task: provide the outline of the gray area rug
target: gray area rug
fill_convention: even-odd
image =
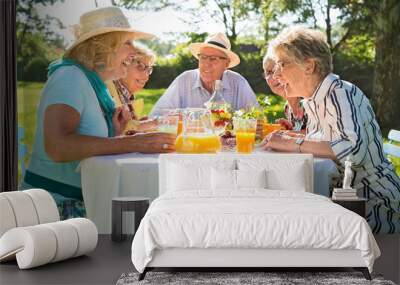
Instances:
[[[360,272],[148,272],[144,280],[138,281],[139,273],[132,273],[122,274],[115,285],[141,285],[154,284],[161,285],[166,284],[177,285],[196,284],[231,285],[262,284],[281,285],[302,284],[347,285],[368,284],[391,285],[396,285],[393,282],[385,280],[380,275],[372,275],[373,281],[366,280]]]

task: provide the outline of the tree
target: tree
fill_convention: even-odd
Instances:
[[[17,7],[17,19],[16,23],[17,33],[17,39],[18,43],[23,44],[25,37],[27,33],[34,33],[38,32],[42,33],[44,37],[48,40],[56,39],[56,41],[59,41],[59,37],[51,28],[55,25],[59,26],[60,28],[64,28],[61,22],[56,18],[48,15],[44,18],[40,17],[36,9],[37,5],[52,5],[59,0],[19,0]],[[65,0],[61,0],[62,2]]]
[[[60,28],[64,27],[58,19],[47,15],[45,17],[41,17],[37,11],[37,5],[53,5],[57,0],[20,0],[17,5],[17,19],[16,23],[18,50],[17,57],[17,64],[18,80],[36,80],[39,78],[42,80],[46,79],[42,72],[40,77],[38,77],[36,72],[32,72],[41,66],[45,66],[51,60],[58,57],[64,47],[64,39],[52,29],[57,24]]]
[[[246,19],[254,8],[251,2],[243,0],[200,0],[199,2],[200,6],[216,21],[221,23],[224,25],[227,35],[231,42],[232,46],[235,46],[239,31],[238,30],[238,23]]]
[[[383,0],[381,1],[370,1],[369,10],[375,16],[373,17],[376,30],[376,35],[375,48],[376,52],[375,61],[375,71],[373,93],[373,101],[376,114],[382,127],[385,131],[391,128],[400,129],[400,67],[400,2],[397,0]]]
[[[374,43],[375,59],[375,68],[372,91],[372,102],[382,129],[386,130],[391,127],[400,128],[400,117],[397,112],[400,108],[400,96],[398,90],[400,90],[400,58],[399,54],[400,46],[400,2],[396,0],[384,0],[380,1],[368,0],[329,0],[321,1],[299,0],[281,0],[281,11],[291,12],[298,16],[298,23],[310,23],[315,28],[319,28],[316,11],[319,9],[325,23],[324,29],[334,57],[343,54],[347,54],[348,58],[355,61],[346,63],[363,68],[370,62],[371,46],[371,39]],[[336,20],[340,21],[340,26],[332,23],[332,14],[334,10],[338,15]],[[352,76],[358,77],[358,73]],[[261,2],[270,2],[265,0]]]
[[[370,15],[363,4],[363,1],[355,0],[324,0],[320,1],[304,0],[280,0],[278,5],[281,13],[291,13],[297,17],[296,23],[305,23],[315,29],[321,29],[325,31],[328,43],[331,48],[332,53],[334,53],[340,49],[345,42],[353,36],[362,33],[373,33],[369,29],[369,25],[372,21]],[[334,11],[336,15],[336,22],[340,21],[340,25],[335,23],[332,18]],[[324,26],[319,25],[319,22],[323,22]],[[270,1],[263,0],[263,2],[268,2]]]
[[[178,8],[178,10],[185,1],[181,1],[161,0],[111,0],[112,5],[117,6],[122,6],[128,9],[143,10],[151,10],[156,12],[169,7]]]
[[[260,7],[260,12],[262,16],[263,14],[262,21],[262,28],[264,41],[267,42],[269,41],[271,34],[270,29],[271,31],[271,22],[275,20],[276,20],[277,10],[274,4],[276,1],[275,2],[270,0],[263,0],[258,6],[256,2],[254,7]]]
[[[166,8],[173,8],[174,10],[186,12],[184,13],[190,16],[189,19],[180,19],[183,21],[195,27],[200,21],[209,18],[213,20],[217,23],[221,23],[224,27],[228,38],[230,39],[232,46],[234,46],[239,33],[238,24],[245,20],[254,9],[254,2],[243,0],[198,0],[198,7],[190,7],[183,5],[187,1],[182,1],[164,0],[160,1],[148,0],[149,1],[141,0],[113,0],[113,4],[124,7],[128,9],[144,10],[159,11]]]

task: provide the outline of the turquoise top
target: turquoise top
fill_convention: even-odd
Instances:
[[[56,104],[65,104],[75,109],[80,115],[80,122],[77,131],[78,134],[101,137],[108,137],[108,129],[107,124],[95,92],[92,86],[84,72],[79,67],[71,65],[59,67],[50,76],[43,89],[37,115],[37,125],[36,129],[35,140],[29,165],[27,170],[32,173],[69,185],[81,188],[81,176],[77,169],[79,161],[63,163],[54,162],[47,154],[44,148],[44,137],[43,126],[45,110],[49,105]]]
[[[94,90],[99,103],[105,117],[108,128],[108,136],[113,138],[114,134],[114,128],[112,120],[113,115],[115,111],[115,104],[113,99],[109,92],[108,88],[103,81],[96,72],[88,69],[71,59],[62,58],[53,62],[49,65],[48,72],[48,77],[50,77],[58,68],[68,66],[76,66],[80,68],[84,73]]]

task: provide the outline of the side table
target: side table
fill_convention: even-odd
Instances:
[[[122,227],[122,218],[123,212],[133,211],[135,215],[135,232],[138,228],[141,220],[144,216],[149,206],[150,198],[144,197],[117,197],[112,199],[112,241],[123,241],[127,236],[123,234]]]
[[[347,209],[356,213],[362,217],[365,218],[366,216],[366,204],[367,200],[366,198],[362,198],[356,197],[358,198],[348,199],[332,199],[333,202],[338,204]]]

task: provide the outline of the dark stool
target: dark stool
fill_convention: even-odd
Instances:
[[[129,211],[133,211],[135,215],[135,233],[139,226],[141,220],[144,216],[149,206],[150,199],[145,197],[117,197],[112,199],[112,241],[122,241],[127,237],[122,232],[122,216],[123,212]]]
[[[366,204],[368,200],[365,198],[364,198],[357,197],[352,199],[347,200],[343,199],[332,199],[333,202],[340,205],[345,208],[356,213],[361,216],[361,217],[366,218]]]

